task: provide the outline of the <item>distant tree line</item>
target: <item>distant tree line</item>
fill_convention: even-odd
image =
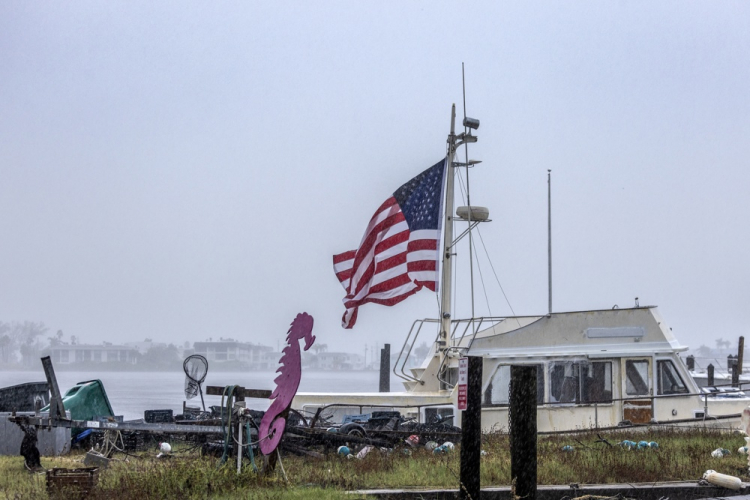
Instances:
[[[59,330],[53,335],[48,335],[49,329],[41,322],[26,321],[22,322],[6,322],[0,321],[0,368],[32,368],[40,366],[40,358],[50,354],[51,348],[62,345],[78,345],[78,340],[75,335],[71,335],[66,341],[63,331]],[[182,360],[179,355],[178,348],[173,344],[166,345],[154,344],[147,352],[137,355],[137,361],[135,365],[117,362],[97,363],[89,361],[69,364],[66,368],[73,369],[83,369],[94,368],[99,369],[182,370]]]
[[[49,329],[41,322],[35,322],[29,321],[8,323],[0,321],[0,362],[4,365],[19,365],[27,367],[33,366],[34,361],[38,363],[41,353],[49,344],[44,340]],[[62,335],[61,331],[57,333]]]

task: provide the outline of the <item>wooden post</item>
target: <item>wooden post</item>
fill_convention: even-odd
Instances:
[[[737,359],[733,354],[732,356],[731,354],[727,356],[727,372],[731,373],[733,364],[737,363]]]
[[[713,364],[709,364],[707,368],[707,386],[714,386],[714,368]]]
[[[54,370],[51,359],[49,356],[41,358],[41,360],[51,395],[49,415],[52,420],[59,419],[67,419],[64,406]]]
[[[481,396],[483,359],[479,357],[468,357],[467,404],[466,409],[462,413],[462,428],[460,478],[461,484],[459,498],[464,499],[478,500],[480,496],[481,421]]]
[[[695,369],[695,359],[693,355],[689,355],[688,357],[687,355],[686,361],[687,367],[689,371],[694,371]]]
[[[511,480],[515,482],[515,498],[535,499],[537,491],[537,384],[536,366],[512,365],[511,370],[511,383],[509,417],[510,431],[511,466]]]
[[[380,367],[379,392],[390,392],[390,344],[385,344],[381,350]]]

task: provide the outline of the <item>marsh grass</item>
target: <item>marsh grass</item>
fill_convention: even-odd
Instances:
[[[117,456],[109,468],[100,472],[98,488],[88,498],[93,499],[225,499],[251,498],[268,499],[352,499],[357,497],[345,492],[357,489],[400,488],[457,488],[460,474],[460,454],[458,448],[448,455],[435,455],[423,449],[417,449],[409,456],[399,449],[387,454],[374,450],[363,460],[348,460],[334,454],[322,459],[288,456],[282,459],[289,482],[285,482],[280,473],[265,477],[256,474],[247,465],[239,475],[231,463],[219,468],[217,459],[183,452],[168,460],[154,458],[157,452],[144,454],[141,458]],[[738,454],[737,449],[745,443],[742,435],[704,429],[683,430],[667,429],[628,434],[624,432],[601,433],[613,446],[600,442],[595,432],[540,437],[538,443],[538,484],[582,484],[672,481],[697,481],[708,468],[749,481],[747,456]],[[0,499],[18,500],[47,498],[45,476],[27,472],[20,457],[0,457]],[[502,486],[511,484],[509,438],[504,433],[484,434],[482,449],[488,453],[482,457],[481,486]],[[83,454],[65,457],[42,458],[44,468],[60,467],[73,468],[82,467]],[[624,439],[659,442],[659,449],[625,450],[616,444]],[[722,459],[710,457],[715,448],[727,448],[733,453]],[[574,451],[562,451],[565,445],[574,447]]]

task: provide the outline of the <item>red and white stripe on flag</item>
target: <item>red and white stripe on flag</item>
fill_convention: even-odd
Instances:
[[[424,287],[435,292],[437,280],[437,263],[439,236],[439,229],[423,229],[411,231],[395,197],[390,197],[379,208],[370,221],[358,249],[342,253],[334,256],[334,270],[347,295],[343,300],[346,310],[341,322],[344,328],[350,328],[355,324],[359,306],[370,302],[390,306],[397,304]]]

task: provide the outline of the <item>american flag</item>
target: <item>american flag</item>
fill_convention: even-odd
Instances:
[[[397,304],[424,287],[434,291],[437,287],[442,204],[446,160],[442,160],[400,187],[380,206],[371,219],[358,249],[335,255],[333,259],[336,275],[346,291],[346,296],[343,300],[346,310],[342,319],[342,327],[349,329],[355,324],[359,306],[370,302],[390,306]]]

